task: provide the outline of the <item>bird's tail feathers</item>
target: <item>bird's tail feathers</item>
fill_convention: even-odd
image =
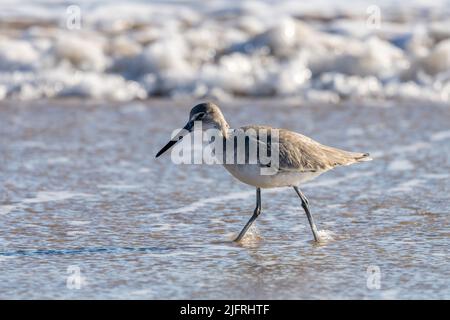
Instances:
[[[369,153],[364,153],[360,154],[354,159],[358,162],[363,162],[370,161],[374,160],[369,156]]]

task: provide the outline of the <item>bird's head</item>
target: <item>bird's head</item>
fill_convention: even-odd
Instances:
[[[190,132],[197,129],[204,131],[211,129],[215,129],[220,131],[224,136],[229,127],[219,107],[213,103],[207,102],[206,103],[202,103],[195,106],[191,109],[188,122],[186,124],[171,140],[157,153],[156,157],[158,157],[174,145]]]

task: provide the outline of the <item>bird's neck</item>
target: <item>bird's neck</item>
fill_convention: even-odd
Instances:
[[[233,130],[234,129],[231,129],[228,123],[227,123],[224,118],[219,129],[224,139],[225,140],[229,138],[230,134]]]

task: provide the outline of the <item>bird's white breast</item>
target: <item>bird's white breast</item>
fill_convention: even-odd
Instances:
[[[293,186],[297,186],[313,179],[320,175],[323,172],[316,172],[278,171],[278,173],[271,175],[262,175],[260,166],[248,164],[224,164],[224,167],[237,179],[245,183],[256,187],[265,188],[271,188]]]

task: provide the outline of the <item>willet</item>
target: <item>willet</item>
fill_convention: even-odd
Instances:
[[[307,216],[315,241],[320,242],[319,234],[310,211],[308,200],[299,188],[299,185],[315,178],[321,174],[337,166],[372,160],[367,153],[360,153],[350,152],[323,145],[301,134],[283,129],[277,129],[266,126],[251,125],[239,128],[245,132],[250,129],[258,132],[262,130],[267,132],[267,141],[262,141],[260,135],[256,134],[255,141],[259,148],[265,146],[270,148],[269,152],[278,152],[275,174],[262,174],[262,167],[275,167],[275,163],[263,164],[259,161],[252,163],[248,162],[249,152],[246,148],[246,163],[223,163],[224,167],[237,179],[249,185],[256,187],[256,207],[251,217],[234,241],[241,241],[248,229],[261,213],[261,188],[292,187],[301,200],[301,205]],[[202,124],[201,129],[204,131],[215,128],[225,143],[235,139],[235,130],[230,128],[218,106],[212,103],[201,103],[192,108],[190,112],[189,121],[179,133],[157,153],[156,158],[175,145],[187,133],[194,131],[194,123],[198,121]],[[237,150],[236,144],[233,148],[233,160]],[[276,137],[275,142],[271,137]],[[258,160],[261,156],[257,154]],[[223,152],[227,152],[225,147]]]

